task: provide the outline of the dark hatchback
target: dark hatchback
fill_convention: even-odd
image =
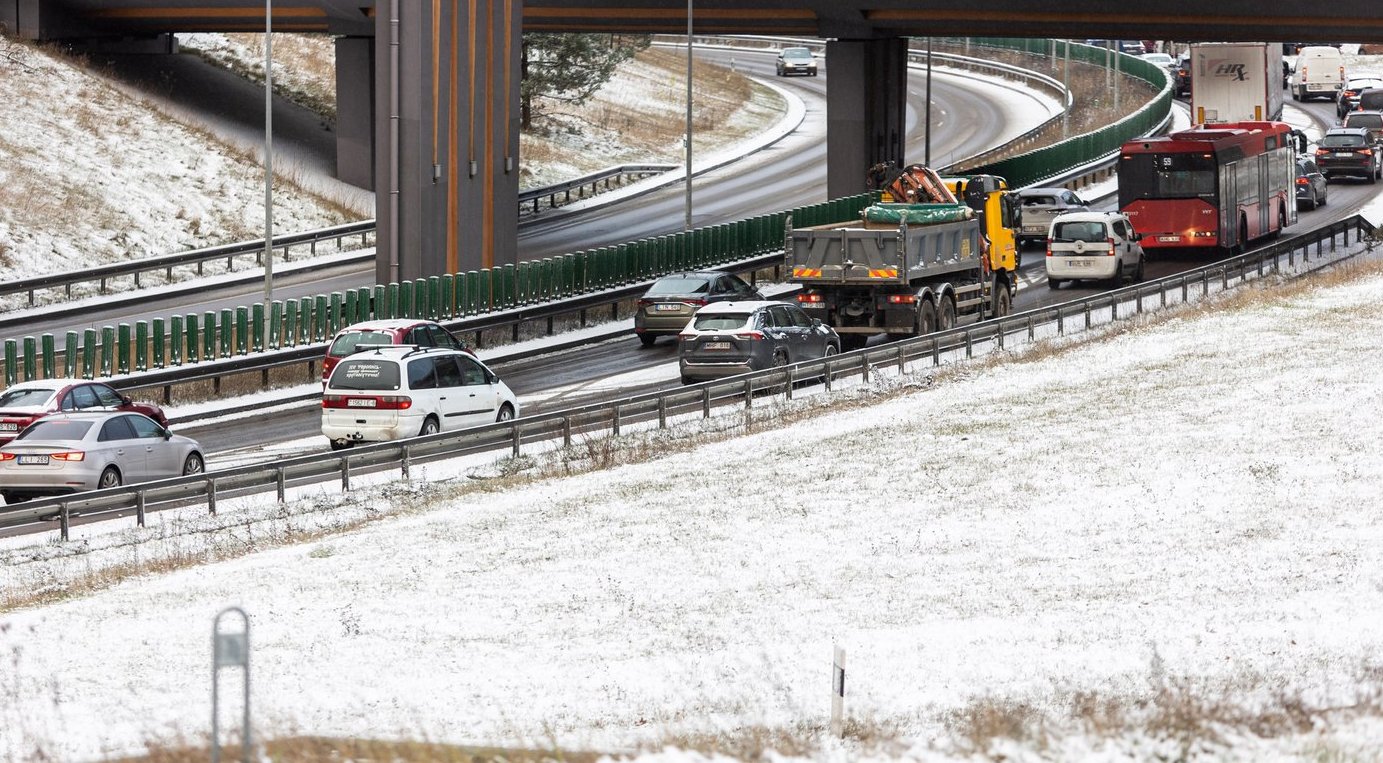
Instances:
[[[652,346],[659,336],[675,336],[684,328],[701,307],[711,303],[734,300],[762,300],[763,296],[759,291],[734,274],[720,271],[697,271],[672,274],[658,279],[637,302],[635,317],[635,331],[644,346]]]
[[[1380,146],[1372,141],[1370,130],[1364,128],[1332,128],[1318,141],[1314,160],[1329,181],[1341,176],[1353,176],[1366,178],[1370,183],[1376,183],[1383,174],[1383,157],[1380,153]]]
[[[1312,159],[1303,157],[1296,160],[1296,178],[1295,182],[1297,209],[1304,209],[1313,210],[1327,202],[1328,184],[1324,175]]]

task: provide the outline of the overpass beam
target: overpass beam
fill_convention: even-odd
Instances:
[[[374,190],[375,148],[375,37],[345,36],[335,40],[337,111],[337,175],[340,180],[365,189]]]
[[[843,40],[827,42],[827,58],[829,69],[827,104],[828,198],[838,198],[863,192],[866,188],[867,170],[879,162],[892,161],[903,167],[906,130],[907,82],[907,40],[902,37],[864,40]]]
[[[468,3],[419,3],[402,0],[380,0],[376,5],[375,181],[377,218],[377,278],[384,283],[517,263],[519,104],[522,3],[515,0],[472,0]]]

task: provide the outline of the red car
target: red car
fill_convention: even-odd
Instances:
[[[136,402],[107,384],[83,379],[47,379],[19,383],[0,393],[0,445],[9,442],[35,420],[60,411],[131,411],[141,413],[153,419],[161,426],[167,427],[167,419],[162,409],[154,403]]]
[[[322,380],[324,384],[335,366],[342,358],[373,346],[386,345],[415,345],[421,347],[442,347],[459,350],[475,355],[464,344],[443,327],[435,322],[415,319],[382,319],[353,324],[340,330],[330,344],[323,362]]]

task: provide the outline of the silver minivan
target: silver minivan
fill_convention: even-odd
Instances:
[[[1060,215],[1053,220],[1049,234],[1045,261],[1049,288],[1056,289],[1064,282],[1078,280],[1103,280],[1117,287],[1127,275],[1137,282],[1144,277],[1145,255],[1140,243],[1141,236],[1135,231],[1127,216],[1117,212],[1079,212]]]
[[[1293,99],[1303,101],[1313,97],[1323,97],[1334,99],[1343,87],[1346,78],[1344,59],[1339,49],[1332,46],[1306,46],[1299,50],[1293,70],[1291,85]]]

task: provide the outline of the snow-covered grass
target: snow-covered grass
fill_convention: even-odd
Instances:
[[[260,736],[305,734],[643,753],[647,760],[751,759],[768,745],[813,760],[1374,760],[1383,745],[1378,620],[1383,614],[1383,522],[1377,509],[1383,423],[1376,415],[1383,274],[1374,266],[1352,280],[1279,291],[1248,289],[1213,306],[1117,327],[1101,342],[1052,342],[1003,362],[878,378],[870,386],[778,405],[790,418],[775,425],[760,402],[746,431],[739,415],[509,460],[430,472],[411,484],[385,482],[340,498],[329,488],[241,523],[233,513],[59,548],[12,549],[3,564],[5,595],[66,590],[66,601],[11,609],[0,621],[1,756],[79,759],[126,753],[150,742],[202,741],[209,725],[210,620],[227,605],[250,612],[254,713]],[[847,649],[846,738],[826,732],[832,646]]]
[[[73,270],[116,261],[154,256],[220,243],[252,239],[263,235],[263,170],[254,157],[220,143],[206,131],[178,123],[80,64],[45,48],[0,38],[7,53],[0,61],[0,175],[0,276],[12,279]],[[317,228],[346,221],[341,211],[320,199],[281,182],[274,195],[276,228],[287,231]]]

